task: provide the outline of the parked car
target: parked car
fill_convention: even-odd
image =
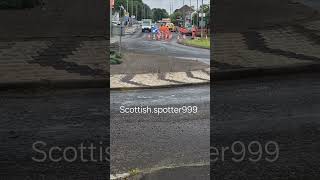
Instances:
[[[184,35],[192,35],[192,25],[188,25],[187,27],[181,27],[179,28],[179,32]]]

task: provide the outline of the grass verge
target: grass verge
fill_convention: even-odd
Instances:
[[[206,38],[208,39],[192,39],[184,40],[183,43],[184,45],[196,47],[200,48],[209,49],[210,49],[210,38]]]

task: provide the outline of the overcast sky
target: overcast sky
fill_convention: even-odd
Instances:
[[[188,5],[190,6],[190,0],[143,0],[143,2],[147,4],[152,8],[161,8],[166,9],[169,14],[170,12],[170,2],[173,2],[173,11],[178,8],[182,7],[183,5],[183,1]],[[197,6],[197,0],[191,0],[191,4],[196,8]],[[210,3],[210,0],[203,0],[204,4],[206,4]],[[200,6],[202,2],[202,0],[198,0]]]

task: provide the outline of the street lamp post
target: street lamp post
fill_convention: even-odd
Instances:
[[[128,9],[129,11],[128,7],[129,5],[128,4],[128,0],[126,0],[127,6],[126,7],[126,11],[129,12]]]
[[[201,38],[203,38],[203,30],[204,20],[203,22],[204,18],[204,12],[203,14],[204,11],[203,0],[202,0],[202,4],[201,13],[202,18],[201,19]]]
[[[135,17],[136,15],[136,20],[138,20],[138,4],[136,4],[136,10]]]
[[[143,16],[145,20],[146,18],[145,5],[146,4],[143,4]]]
[[[123,20],[120,16],[121,21],[120,22],[120,29],[119,44],[119,54],[121,54],[122,39],[123,29]],[[120,11],[120,15],[121,17],[121,12],[122,10],[125,11],[125,9],[122,4],[119,9]]]
[[[131,9],[131,18],[133,14],[133,0],[132,0]]]
[[[197,28],[199,25],[199,8],[198,3],[199,5],[199,0],[197,0]]]

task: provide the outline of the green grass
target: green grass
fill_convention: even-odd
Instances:
[[[140,170],[136,168],[137,169],[133,169],[129,170],[129,172],[130,176],[134,176],[139,174],[140,173],[142,172]]]
[[[203,48],[210,49],[210,38],[206,39],[192,39],[183,41],[184,44],[190,46],[198,47]]]

